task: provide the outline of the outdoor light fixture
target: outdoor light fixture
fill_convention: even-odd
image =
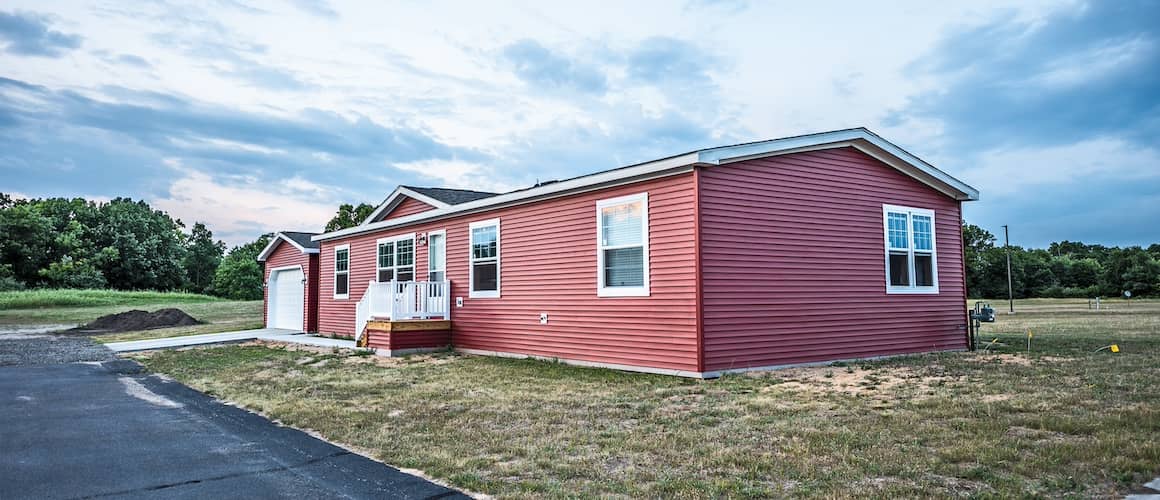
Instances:
[[[427,241],[427,234],[425,233],[421,233],[417,235],[416,236],[416,241],[418,245],[426,245]]]

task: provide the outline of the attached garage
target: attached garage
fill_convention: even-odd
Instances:
[[[276,235],[256,259],[264,265],[264,314],[266,327],[311,332],[317,332],[318,282],[318,244],[309,240],[315,233],[291,232],[281,232]]]
[[[305,275],[303,270],[299,265],[287,268],[272,269],[269,275],[266,308],[267,327],[296,330],[300,331],[304,330],[305,310]]]

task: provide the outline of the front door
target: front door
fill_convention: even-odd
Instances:
[[[427,311],[446,314],[447,310],[442,312],[443,296],[449,293],[442,285],[446,275],[446,235],[444,231],[428,233],[428,274],[427,278],[430,283],[427,295]]]

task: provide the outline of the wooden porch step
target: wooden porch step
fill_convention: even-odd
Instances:
[[[395,321],[381,320],[370,320],[367,324],[366,330],[371,330],[387,332],[426,331],[451,330],[451,320],[399,320]]]

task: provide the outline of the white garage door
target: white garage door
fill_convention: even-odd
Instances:
[[[299,268],[272,272],[269,287],[269,295],[267,316],[268,320],[268,327],[303,331],[304,303],[303,271]]]

